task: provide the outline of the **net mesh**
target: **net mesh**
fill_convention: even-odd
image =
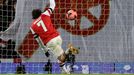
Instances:
[[[63,44],[62,46],[65,51],[67,48],[67,43],[71,43],[78,48],[80,48],[79,54],[76,56],[75,63],[73,67],[74,69],[74,73],[86,73],[84,74],[93,73],[134,73],[133,67],[134,67],[133,61],[134,59],[134,54],[133,50],[134,38],[133,32],[134,30],[133,26],[134,22],[133,20],[134,14],[133,12],[134,8],[134,1],[130,0],[126,1],[127,0],[55,0],[56,4],[56,7],[51,17],[55,27],[60,33],[63,40]],[[49,6],[49,0],[0,0],[0,39],[0,57],[1,61],[0,66],[0,73],[20,73],[20,66],[22,70],[26,70],[21,72],[22,73],[47,73],[44,68],[48,61],[45,55],[41,50],[39,46],[36,41],[33,37],[29,29],[31,25],[32,19],[32,15],[31,13],[33,9],[41,9],[42,11]],[[76,10],[78,14],[77,20],[67,20],[66,16],[66,12],[71,9]],[[52,56],[50,58],[53,65],[52,68],[52,73],[60,73],[59,68],[57,61],[51,53]],[[69,70],[70,68],[68,65],[67,67]]]

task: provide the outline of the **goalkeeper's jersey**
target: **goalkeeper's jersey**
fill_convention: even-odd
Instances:
[[[40,17],[38,19],[34,20],[31,27],[34,32],[38,35],[39,35],[39,36],[45,45],[52,39],[58,36],[59,36],[59,34],[55,28],[54,27],[51,21],[50,15],[50,11],[49,13],[48,10],[46,12],[42,13]]]

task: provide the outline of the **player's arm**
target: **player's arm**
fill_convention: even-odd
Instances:
[[[56,5],[55,2],[55,0],[49,0],[50,2],[49,8],[42,14],[44,14],[50,16],[54,10]]]
[[[52,13],[54,10],[56,5],[55,0],[50,0],[50,4],[49,8],[51,11]]]

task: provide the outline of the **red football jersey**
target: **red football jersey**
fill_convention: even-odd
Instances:
[[[48,13],[42,13],[40,17],[38,19],[34,20],[31,27],[36,34],[38,34],[41,39],[45,45],[52,39],[55,37],[59,36],[59,34],[55,28],[54,27],[51,21],[50,14],[51,13],[47,11],[49,10],[45,11]]]

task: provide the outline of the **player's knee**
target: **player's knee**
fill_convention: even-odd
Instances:
[[[61,64],[65,62],[66,58],[66,55],[63,50],[59,50],[55,52],[54,53],[55,57],[57,58],[59,63]]]
[[[66,60],[66,54],[64,53],[58,56],[59,63],[64,63]]]
[[[53,45],[52,52],[57,59],[61,62],[65,62],[65,60],[66,56],[64,51],[61,47],[61,46],[56,44],[54,47]]]

